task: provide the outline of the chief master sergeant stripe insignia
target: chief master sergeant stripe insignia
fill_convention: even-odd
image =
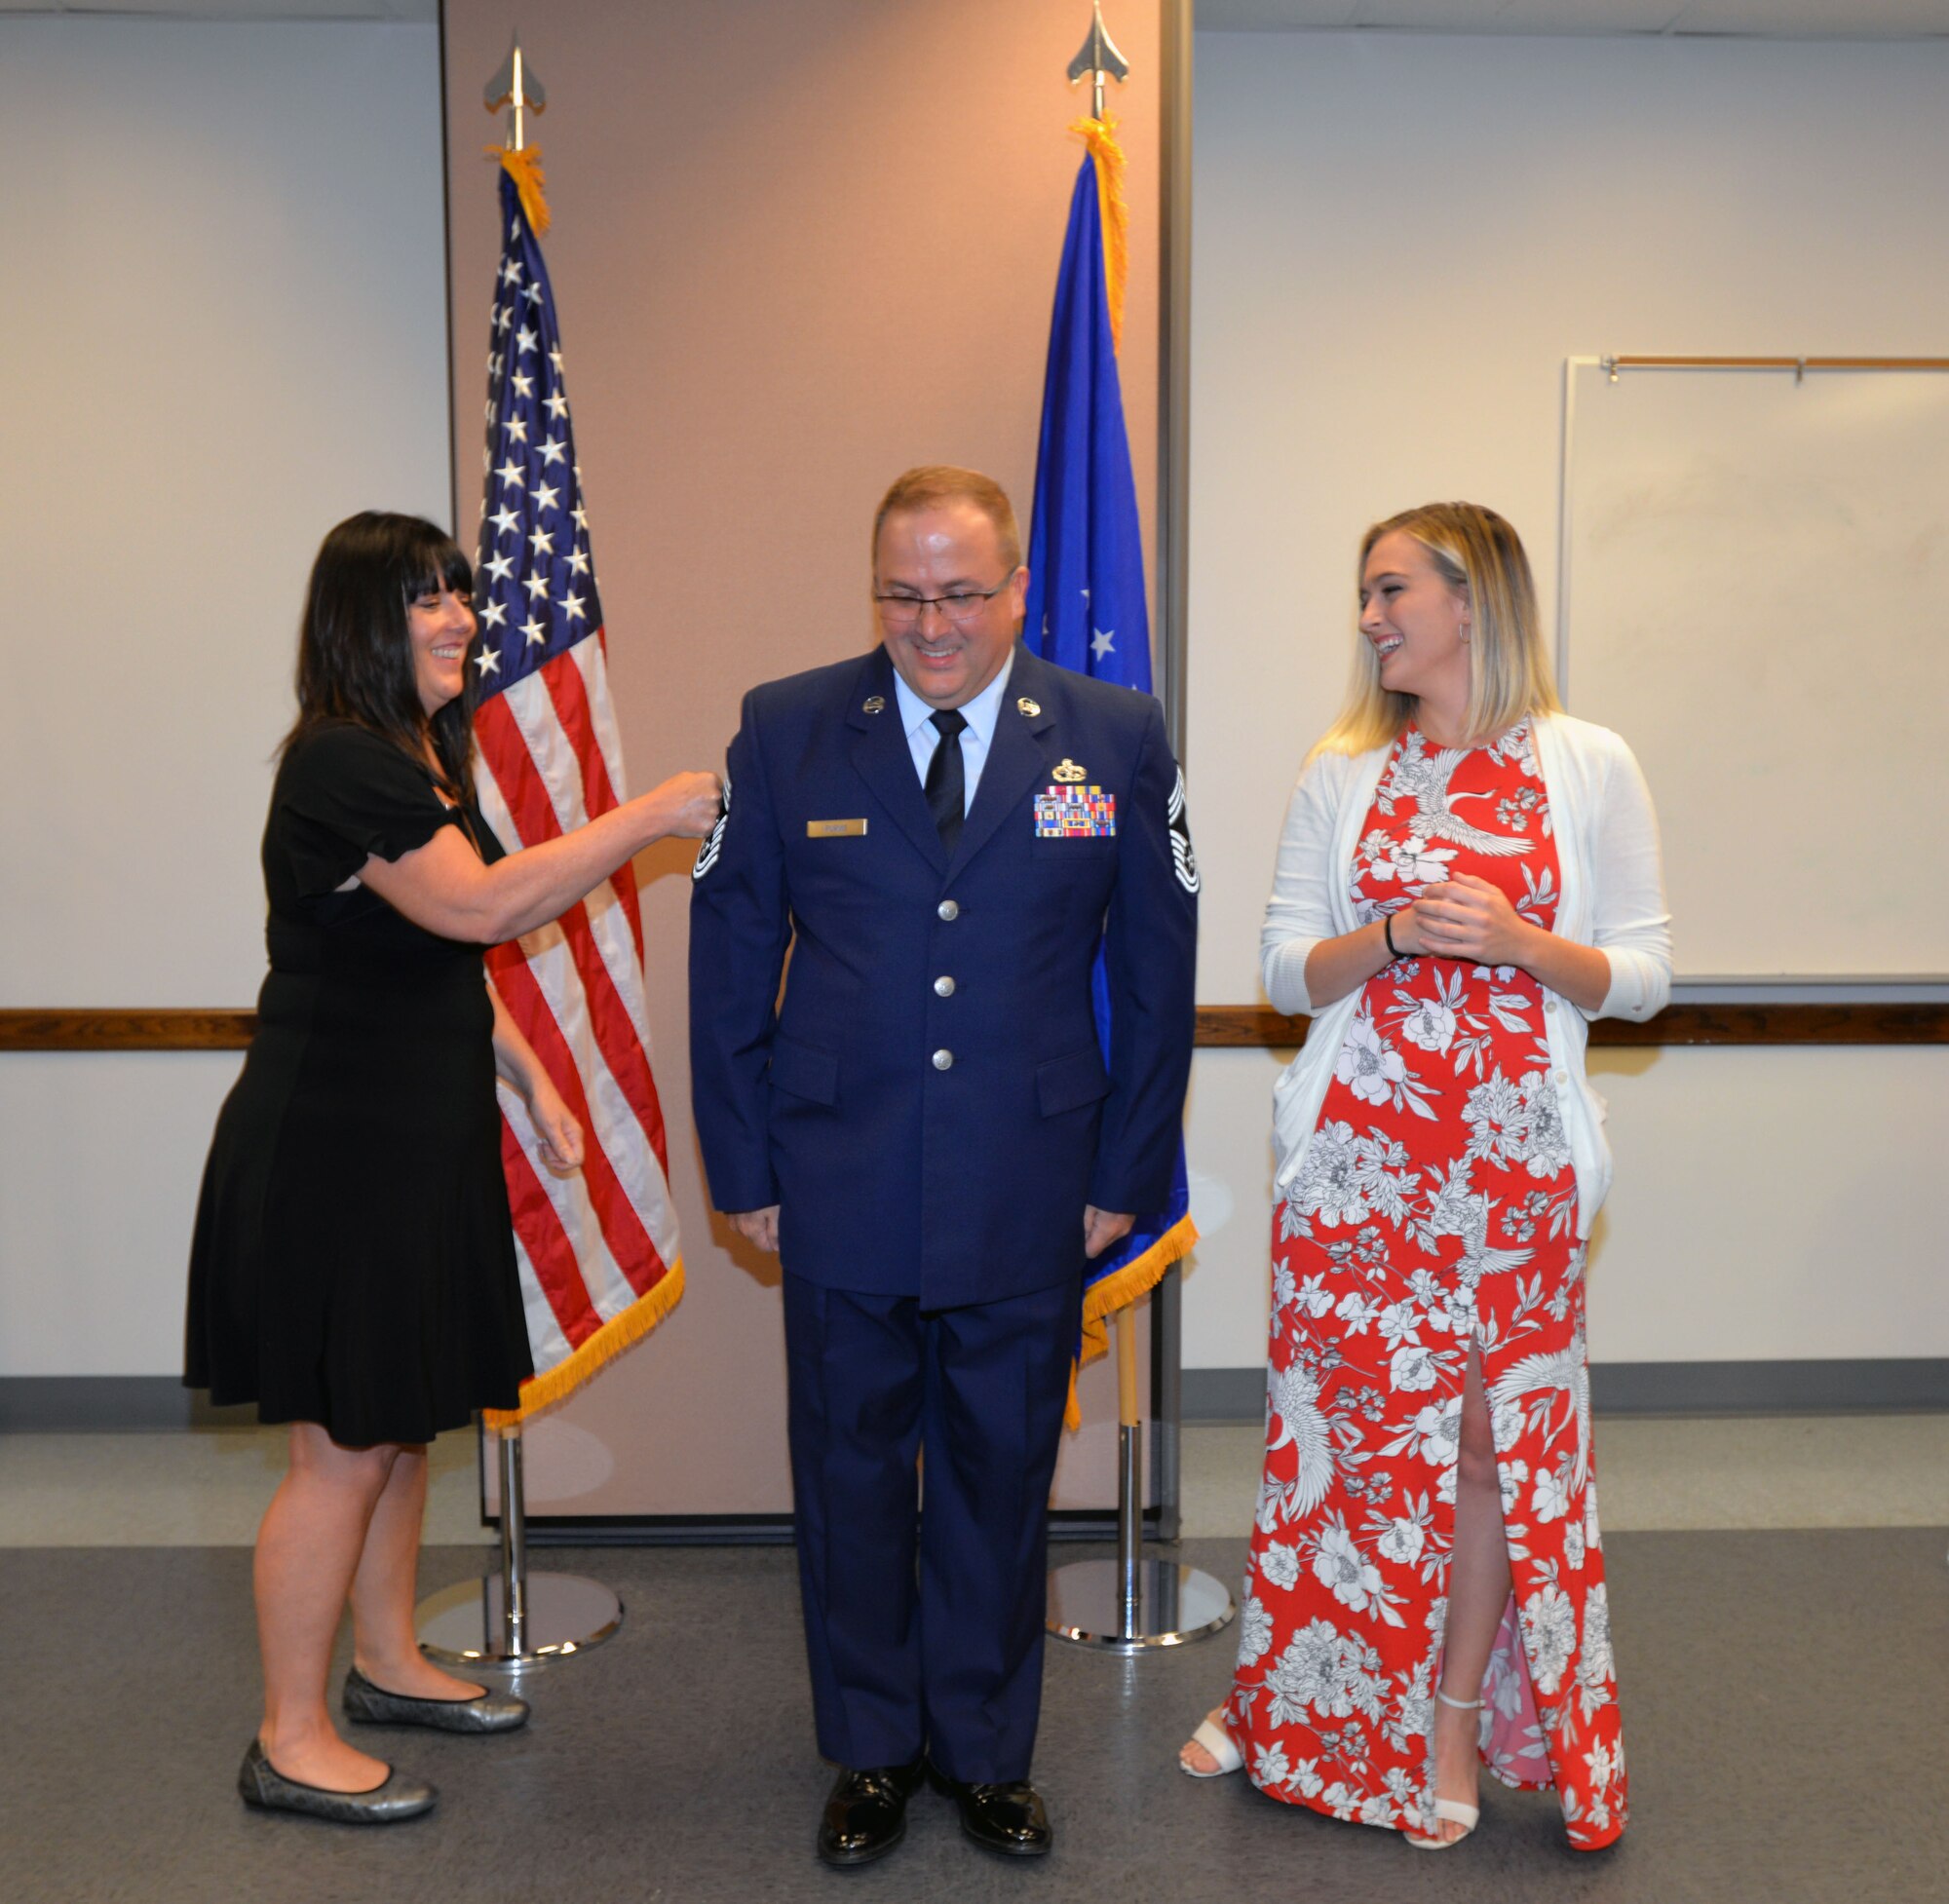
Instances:
[[[1180,768],[1166,808],[1174,873],[1180,885],[1188,892],[1195,895],[1200,891],[1201,879],[1189,828],[1184,776]]]
[[[707,839],[692,869],[692,880],[701,880],[716,864],[720,855],[728,817],[732,791],[728,771],[723,778],[722,798],[722,811],[711,832]]]

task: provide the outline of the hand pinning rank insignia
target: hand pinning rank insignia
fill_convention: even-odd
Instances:
[[[732,793],[731,781],[727,770],[722,782],[722,808],[718,820],[705,842],[692,870],[693,881],[701,880],[718,861],[727,825]]]

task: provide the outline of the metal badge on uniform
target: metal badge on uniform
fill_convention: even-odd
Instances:
[[[852,837],[866,835],[869,821],[863,818],[852,819],[809,819],[806,824],[807,838]]]
[[[1033,718],[1040,715],[1042,710],[1039,703],[1029,697],[1024,696],[1017,699],[1016,705],[1020,713],[1027,717]]]
[[[1051,770],[1053,781],[1066,784],[1080,783],[1087,780],[1087,769],[1066,757]]]
[[[1095,785],[1068,784],[1050,786],[1035,799],[1035,836],[1040,839],[1091,839],[1116,836],[1116,796]]]
[[[884,697],[876,694],[867,698],[862,704],[862,711],[873,714],[883,711],[887,704]]]

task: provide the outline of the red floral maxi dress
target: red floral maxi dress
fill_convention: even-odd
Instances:
[[[1578,1191],[1546,1043],[1544,989],[1522,971],[1426,957],[1401,959],[1366,982],[1301,1170],[1275,1215],[1267,1454],[1242,1600],[1239,1663],[1224,1719],[1261,1791],[1348,1820],[1433,1832],[1432,1719],[1446,1611],[1463,1384],[1471,1338],[1480,1345],[1514,1585],[1484,1685],[1481,1746],[1488,1770],[1510,1786],[1556,1787],[1573,1846],[1600,1848],[1624,1828],[1626,1789],[1591,1457]],[[1549,928],[1560,893],[1548,801],[1525,720],[1486,748],[1438,750],[1410,727],[1390,756],[1356,857],[1351,896],[1363,925],[1400,909],[1428,884],[1467,872],[1499,884],[1522,917]]]

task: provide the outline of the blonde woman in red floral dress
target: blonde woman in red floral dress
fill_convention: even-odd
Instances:
[[[1267,1451],[1231,1694],[1183,1749],[1183,1769],[1204,1777],[1240,1767],[1270,1797],[1404,1833],[1418,1848],[1448,1848],[1476,1826],[1480,1766],[1510,1785],[1556,1788],[1572,1846],[1598,1849],[1624,1829],[1627,1792],[1592,1461],[1583,1279],[1588,1229],[1611,1180],[1601,1105],[1584,1078],[1587,1020],[1605,1014],[1649,1018],[1669,995],[1670,947],[1654,813],[1636,763],[1620,738],[1561,712],[1543,645],[1527,555],[1506,520],[1478,505],[1436,503],[1376,524],[1360,548],[1360,644],[1350,706],[1308,760],[1289,807],[1262,945],[1267,992],[1279,1010],[1313,1014],[1308,1043],[1279,1084]]]

